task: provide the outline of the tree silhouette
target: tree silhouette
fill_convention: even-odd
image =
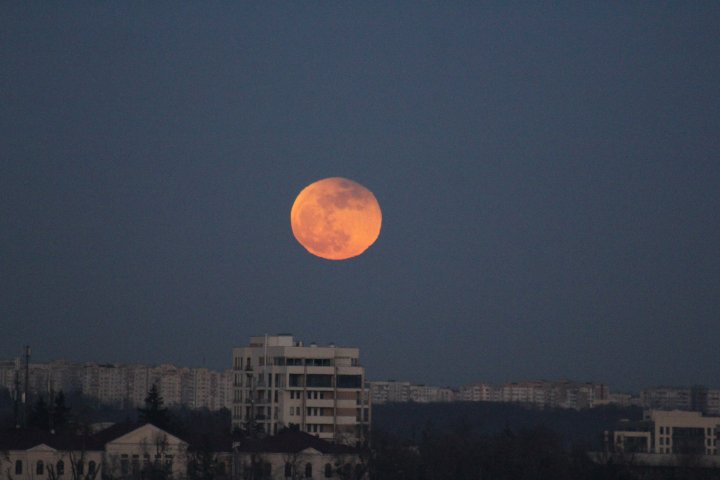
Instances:
[[[69,413],[71,409],[66,406],[64,392],[60,391],[55,398],[51,414],[53,428],[57,431],[61,431],[65,429],[69,422]]]
[[[138,409],[140,423],[150,423],[160,428],[165,429],[169,426],[170,420],[167,408],[164,407],[164,401],[162,397],[159,393],[156,385],[154,383],[144,401],[146,407]]]
[[[39,428],[44,430],[48,430],[50,417],[48,406],[43,397],[39,396],[32,408],[29,420],[29,426]]]

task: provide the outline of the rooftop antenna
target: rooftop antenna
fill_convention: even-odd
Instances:
[[[14,382],[13,400],[14,406],[14,413],[15,425],[16,429],[19,429],[21,425],[20,418],[20,396],[21,398],[20,389],[20,361],[17,357],[15,361]]]
[[[31,354],[31,350],[29,345],[24,346],[25,366],[25,376],[24,389],[22,401],[23,408],[22,423],[23,428],[27,427],[29,411],[27,404],[29,399],[28,397],[29,393],[29,363]]]

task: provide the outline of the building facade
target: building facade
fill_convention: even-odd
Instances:
[[[290,335],[251,336],[250,345],[233,349],[234,390],[232,412],[232,427],[253,432],[258,431],[273,435],[286,427],[297,426],[300,430],[334,442],[352,444],[366,440],[370,422],[370,407],[369,396],[364,386],[365,379],[364,368],[360,365],[359,348],[309,345],[305,346]]]
[[[139,480],[151,478],[173,480],[183,480],[187,478],[189,455],[187,442],[153,425],[116,424],[89,435],[76,435],[68,433],[56,433],[33,429],[16,429],[0,432],[0,480],[98,480],[102,479]]]
[[[233,370],[216,371],[205,368],[189,368],[166,364],[155,366],[137,364],[93,363],[73,363],[61,360],[51,362],[29,364],[27,391],[32,403],[33,397],[42,396],[48,398],[52,392],[78,392],[103,404],[120,408],[134,408],[142,406],[150,388],[155,385],[167,406],[185,406],[189,408],[206,408],[213,410],[232,407],[232,388]],[[0,361],[0,387],[8,390],[13,398],[21,398],[24,391],[25,368],[19,360],[11,361]]]
[[[260,439],[246,439],[233,444],[234,478],[260,478],[268,480],[316,479],[340,479],[367,480],[369,455],[366,450],[327,442],[304,432],[286,430],[276,435]]]
[[[608,446],[611,451],[618,453],[635,453],[713,456],[718,456],[718,442],[720,438],[720,417],[704,416],[699,412],[674,410],[670,411],[651,410],[645,412],[643,420],[639,422],[626,422],[612,433],[612,444]]]

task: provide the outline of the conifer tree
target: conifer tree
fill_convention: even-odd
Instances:
[[[162,397],[159,393],[156,385],[154,383],[144,401],[146,406],[143,408],[138,408],[140,423],[150,423],[160,428],[165,429],[169,426],[169,416],[167,408],[164,407],[164,401]]]

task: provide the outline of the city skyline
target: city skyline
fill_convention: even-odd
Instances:
[[[528,388],[545,388],[549,385],[588,386],[600,387],[603,393],[598,399],[607,400],[609,394],[625,396],[621,400],[639,399],[652,391],[663,397],[674,397],[668,400],[672,405],[690,405],[690,391],[698,388],[713,391],[713,405],[720,413],[720,390],[713,384],[693,384],[657,385],[645,384],[634,390],[618,389],[611,385],[589,379],[558,378],[508,379],[492,382],[485,378],[476,378],[466,384],[432,384],[428,382],[367,376],[365,380],[372,390],[372,385],[394,385],[401,390],[395,391],[396,398],[423,402],[467,400],[494,401],[517,397],[517,393],[502,393],[503,389]],[[64,369],[109,369],[116,372],[132,385],[116,388],[121,394],[114,401],[121,398],[135,406],[141,405],[150,386],[155,384],[162,390],[162,385],[168,383],[168,379],[164,377],[167,372],[180,383],[180,374],[190,372],[203,372],[204,376],[222,375],[223,388],[218,391],[223,403],[229,408],[232,404],[231,393],[233,386],[234,367],[224,366],[216,369],[206,366],[178,365],[166,362],[147,364],[136,362],[113,362],[100,360],[78,361],[73,362],[67,359],[40,360],[31,360],[29,364],[30,382],[30,391],[35,393],[65,390],[86,393],[88,380],[82,380],[76,372],[69,375]],[[20,373],[18,379],[22,387],[25,364],[24,357],[0,359],[0,387],[12,391],[16,380],[14,371]],[[182,387],[177,386],[170,389],[172,393],[168,398],[170,405],[183,404],[179,399],[188,392],[181,393]],[[142,370],[144,385],[138,388],[134,386],[133,374],[127,371]],[[355,347],[328,345],[318,345],[313,342],[306,344],[299,342],[308,347],[357,349]],[[654,398],[648,400],[650,406],[657,409],[659,400]],[[280,338],[293,335],[280,333]],[[364,367],[361,361],[359,366]]]
[[[487,2],[452,4],[418,2],[323,4],[133,4],[5,4],[0,7],[0,298],[0,352],[9,357],[29,343],[40,358],[103,359],[120,362],[228,365],[231,351],[251,336],[289,331],[311,343],[358,346],[369,376],[457,386],[477,379],[572,378],[606,383],[628,391],[646,385],[718,385],[717,341],[720,335],[720,161],[720,35],[720,2],[662,4]],[[303,187],[328,176],[352,179],[374,193],[382,212],[382,231],[372,247],[358,257],[334,263],[311,255],[294,239],[289,218],[293,202]]]

